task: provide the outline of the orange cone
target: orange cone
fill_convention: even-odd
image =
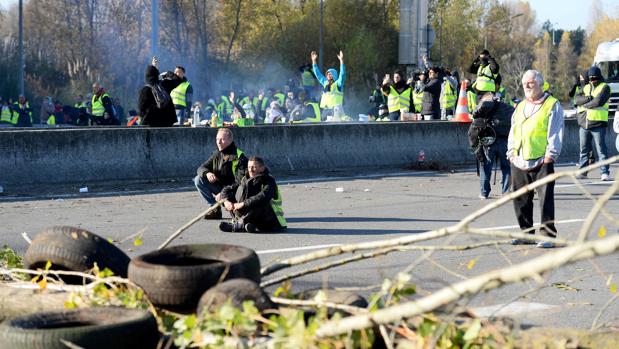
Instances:
[[[466,80],[462,81],[458,99],[454,118],[450,121],[463,122],[467,123],[472,121],[469,115],[468,105],[468,101],[466,92],[468,85]]]

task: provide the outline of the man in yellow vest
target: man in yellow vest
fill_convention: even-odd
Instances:
[[[440,98],[439,100],[441,112],[441,120],[446,120],[449,118],[453,117],[457,99],[458,88],[456,79],[452,76],[450,71],[444,68],[444,73],[443,80],[441,86]]]
[[[192,104],[193,88],[187,79],[185,75],[185,68],[181,66],[176,66],[174,72],[181,80],[181,82],[171,93],[172,101],[175,107],[175,111],[177,116],[177,121],[180,127],[183,125],[189,114]]]
[[[220,128],[216,136],[216,144],[217,148],[206,162],[203,163],[197,170],[197,176],[193,179],[197,189],[210,206],[223,199],[220,194],[223,188],[236,182],[241,180],[245,175],[247,170],[247,159],[242,151],[236,147],[231,129],[226,128]],[[222,219],[222,209],[217,209],[203,218],[208,219]]]
[[[105,122],[105,116],[106,111],[109,118],[115,118],[115,114],[113,108],[113,103],[111,98],[109,94],[101,87],[99,83],[95,82],[92,87],[93,96],[92,97],[92,109],[91,113],[93,117],[92,121],[97,124],[101,124]]]
[[[314,91],[316,84],[315,76],[312,73],[312,68],[310,64],[306,64],[300,68],[301,72],[301,80],[303,88],[308,99],[314,99]]]
[[[14,113],[12,107],[9,102],[4,100],[0,96],[0,124],[7,125],[12,125],[13,115]]]
[[[599,68],[594,66],[589,69],[587,73],[589,83],[584,86],[582,92],[574,98],[578,113],[577,117],[579,126],[580,153],[579,168],[588,167],[589,159],[589,154],[592,150],[592,139],[594,143],[600,162],[608,158],[605,140],[606,129],[608,125],[609,101],[611,91],[609,86],[606,84]],[[611,181],[609,165],[600,167],[602,181]],[[579,178],[586,178],[587,174],[583,174]]]
[[[14,110],[12,122],[16,127],[32,127],[33,122],[32,117],[32,109],[29,103],[26,99],[24,95],[19,95],[18,101],[14,103],[13,108],[13,112]]]
[[[511,126],[508,138],[507,156],[511,164],[512,190],[516,191],[521,188],[554,173],[554,164],[558,159],[562,146],[564,117],[561,105],[557,99],[547,93],[543,92],[544,79],[539,71],[529,70],[522,76],[522,83],[526,99],[518,104],[511,120]],[[549,237],[556,237],[557,233],[554,223],[555,218],[554,201],[554,181],[537,188],[537,192],[541,211],[541,223],[540,234]],[[513,200],[516,215],[520,228],[530,234],[534,234],[533,223],[533,193],[529,192]],[[534,239],[512,239],[511,244],[523,244],[536,243]],[[536,245],[541,248],[550,248],[555,247],[555,243],[540,241]]]
[[[406,83],[403,71],[395,71],[393,75],[393,81],[388,74],[385,75],[381,89],[382,93],[387,97],[387,105],[389,113],[389,121],[397,121],[401,119],[401,112],[411,112],[411,105],[413,104],[412,89],[410,85]]]
[[[270,174],[263,160],[258,157],[251,157],[248,162],[248,171],[241,181],[226,187],[222,190],[221,196],[224,201],[224,208],[233,215],[233,220],[229,222],[221,222],[219,228],[225,232],[247,232],[251,233],[264,232],[278,232],[286,230],[287,225],[282,208],[282,198],[275,180]]]
[[[490,54],[488,50],[484,49],[474,61],[469,68],[469,72],[476,75],[476,79],[473,85],[473,87],[478,96],[482,95],[486,92],[496,92],[495,80],[499,71],[499,66],[495,60]]]
[[[329,121],[334,114],[334,108],[337,106],[343,106],[345,75],[344,55],[341,50],[337,56],[340,62],[340,69],[339,73],[333,68],[328,69],[325,76],[320,70],[317,63],[318,55],[315,51],[311,51],[312,68],[313,72],[321,86],[323,86],[323,92],[320,103],[322,119]]]

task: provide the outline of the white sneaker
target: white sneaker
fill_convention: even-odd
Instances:
[[[609,174],[602,174],[601,177],[601,181],[611,181],[613,180],[610,176]]]

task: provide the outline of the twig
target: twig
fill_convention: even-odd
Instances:
[[[314,252],[282,260],[261,270],[262,276],[267,276],[280,270],[311,261],[321,259],[359,250],[385,248],[394,246],[411,244],[417,242],[433,239],[460,232],[476,219],[522,195],[539,187],[563,177],[578,175],[599,167],[613,163],[619,160],[619,156],[615,156],[608,159],[579,170],[571,172],[558,172],[523,187],[516,191],[503,196],[498,200],[470,214],[456,224],[445,228],[388,240],[383,240],[360,243],[345,245],[314,251]],[[543,237],[539,237],[539,240],[544,241]],[[550,240],[556,242],[561,243],[557,240]]]
[[[353,316],[336,321],[329,321],[325,323],[316,331],[319,338],[339,335],[354,330],[368,328],[377,324],[391,323],[430,311],[459,299],[464,295],[475,294],[482,291],[498,287],[504,284],[514,283],[526,278],[539,278],[540,273],[580,260],[615,252],[619,247],[619,235],[603,239],[579,244],[567,247],[555,252],[549,253],[522,263],[505,268],[496,270],[453,284],[419,300],[400,304],[376,311],[370,314]]]
[[[25,241],[29,244],[33,243],[32,242],[32,240],[31,240],[26,232],[22,232],[21,236],[22,236]]]
[[[141,236],[146,230],[147,228],[145,227],[141,229],[136,233],[132,234],[126,237],[119,241],[119,244],[121,244],[137,236]]]
[[[351,314],[363,314],[368,313],[367,309],[349,305],[335,303],[333,302],[322,302],[311,300],[305,300],[291,299],[276,297],[271,296],[270,299],[275,303],[285,305],[293,306],[297,306],[304,307],[302,306],[317,307],[325,307],[345,311]]]
[[[435,259],[430,258],[427,258],[427,261],[434,265],[445,272],[451,275],[464,280],[468,279],[468,278],[447,268],[434,260]]]
[[[222,205],[223,201],[219,201],[213,205],[206,210],[195,217],[176,231],[163,243],[158,247],[158,251],[164,248],[168,245],[181,234],[191,226],[197,222],[204,218],[204,216],[210,213],[218,208]]]
[[[394,349],[393,344],[387,331],[384,325],[380,325],[379,328],[379,332],[381,333],[384,343],[387,348],[388,349]]]
[[[616,193],[619,188],[619,180],[615,180],[613,184],[596,202],[593,208],[589,212],[588,216],[583,224],[577,241],[581,242],[586,240],[588,234],[593,223],[593,222],[598,215],[601,209],[612,197]]]
[[[594,319],[590,328],[592,331],[597,329],[597,323],[603,314],[614,301],[618,298],[619,298],[619,293],[617,293],[612,297],[610,298],[600,310]]]

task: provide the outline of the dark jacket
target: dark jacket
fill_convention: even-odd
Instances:
[[[245,223],[253,223],[261,230],[277,229],[286,228],[281,226],[271,205],[271,200],[275,198],[278,192],[278,188],[275,179],[269,173],[266,167],[263,173],[252,178],[247,175],[243,177],[241,181],[223,188],[221,195],[224,200],[240,203],[244,203],[244,207],[239,213],[242,217]]]
[[[232,168],[232,162],[237,159],[237,146],[232,142],[228,147],[221,151],[218,150],[214,151],[210,158],[197,169],[197,175],[205,179],[207,173],[212,172],[218,179],[217,183],[223,187],[239,182],[247,173],[247,169],[248,159],[244,154],[239,158],[236,173],[233,173]]]
[[[435,78],[429,81],[423,88],[424,94],[423,94],[421,115],[433,115],[434,120],[440,118],[440,102],[441,84],[441,80]]]
[[[607,84],[599,94],[595,97],[590,96],[583,93],[577,94],[575,98],[575,105],[585,108],[596,108],[602,106],[609,100],[611,91],[610,92],[610,88]],[[606,127],[608,124],[608,122],[602,121],[591,121],[586,118],[586,110],[582,110],[584,111],[579,112],[577,116],[579,126],[585,129],[590,129],[598,127]],[[593,85],[591,91],[595,88]]]
[[[471,127],[478,126],[488,125],[492,127],[496,133],[497,138],[501,137],[506,139],[508,138],[511,126],[511,119],[514,112],[514,108],[506,103],[494,100],[482,101],[472,113],[473,121]]]
[[[158,108],[150,86],[144,86],[140,92],[138,105],[140,114],[142,118],[141,125],[157,127],[171,127],[177,120],[175,109],[171,99],[163,108]],[[146,69],[145,76],[145,83],[151,85],[160,84],[168,94],[181,83],[181,79],[172,73],[167,72],[165,80],[159,80],[159,70],[150,64]]]
[[[490,56],[487,62],[483,62],[477,57],[473,62],[469,68],[469,73],[475,74],[476,75],[480,66],[488,64],[490,65],[490,69],[493,74],[498,74],[499,72],[499,66],[496,62],[494,58]]]

